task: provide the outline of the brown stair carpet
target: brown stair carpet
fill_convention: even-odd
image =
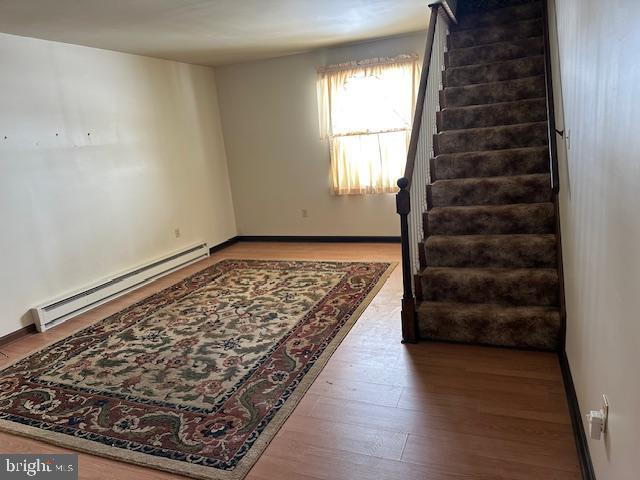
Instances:
[[[437,123],[427,196],[428,209],[423,216],[425,239],[422,245],[424,264],[419,283],[421,296],[417,310],[421,338],[515,347],[555,350],[560,345],[562,327],[560,318],[554,205],[550,186],[542,12],[540,1],[513,1],[512,5],[500,0],[500,8],[463,14],[449,35]]]

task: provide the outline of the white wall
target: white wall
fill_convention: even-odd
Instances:
[[[393,194],[358,196],[335,196],[330,193],[328,142],[319,138],[316,92],[316,66],[412,52],[423,53],[425,33],[418,34],[335,48],[321,50],[285,57],[216,68],[218,93],[239,233],[245,235],[370,235],[399,236],[399,222]],[[308,218],[302,218],[301,209],[308,209]]]
[[[214,70],[207,68],[77,46],[0,34],[0,287],[0,337],[32,322],[27,309],[49,298],[197,241],[205,241],[213,245],[237,235],[217,103]],[[181,238],[174,237],[174,228],[181,228]]]
[[[611,406],[608,438],[604,441],[590,441],[590,451],[598,480],[636,480],[640,471],[640,283],[640,136],[638,129],[640,122],[640,4],[637,0],[618,0],[604,3],[596,0],[556,0],[559,52],[559,67],[555,69],[556,107],[560,115],[564,103],[564,128],[570,129],[570,150],[560,149],[562,236],[567,307],[567,352],[582,412],[600,408],[602,393],[607,394]]]

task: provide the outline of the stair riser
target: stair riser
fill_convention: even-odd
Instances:
[[[463,273],[454,273],[446,269],[428,269],[421,275],[422,293],[427,301],[470,303],[481,303],[536,306],[557,306],[559,301],[558,294],[558,277],[556,271],[549,269],[507,270],[499,274],[484,274],[470,269]]]
[[[418,312],[417,319],[421,338],[436,341],[447,341],[519,348],[528,348],[554,351],[560,348],[561,338],[561,322],[559,313],[555,312],[528,314],[519,314],[487,315],[480,312],[476,314],[458,315],[454,312],[449,312],[443,309],[431,309],[428,314]]]
[[[443,154],[431,160],[432,164],[430,172],[432,181],[444,179],[490,177],[505,175],[515,175],[545,173],[549,171],[548,149],[544,146],[535,149],[524,151],[502,151],[465,154]]]
[[[515,102],[446,109],[437,113],[437,123],[438,131],[484,127],[546,121],[547,115],[545,98]]]
[[[447,131],[434,135],[434,150],[436,154],[495,150],[546,145],[548,140],[547,123],[517,125],[506,127],[496,127],[477,130]]]
[[[536,176],[498,177],[481,179],[459,180],[442,180],[428,186],[431,191],[429,203],[430,207],[476,205],[498,205],[528,203],[540,203],[552,201],[552,195],[549,175],[538,175]]]
[[[438,267],[493,268],[556,268],[556,241],[554,236],[514,236],[506,238],[485,239],[471,242],[463,236],[443,237],[432,237],[428,238],[425,247],[425,262],[427,266]]]
[[[457,67],[469,65],[492,63],[543,54],[544,52],[544,45],[541,37],[535,37],[533,38],[523,39],[491,45],[485,45],[460,49],[456,49],[446,52],[444,57],[445,67]]]
[[[513,22],[538,18],[542,16],[542,4],[538,2],[504,8],[493,11],[467,15],[461,18],[453,31],[459,31],[463,30],[490,27],[507,24]]]
[[[543,29],[542,21],[539,19],[533,19],[504,25],[500,25],[490,28],[468,30],[451,33],[448,37],[448,49],[464,48],[494,43],[534,37],[542,35]]]
[[[527,205],[510,208],[491,208],[487,207],[475,209],[458,208],[444,209],[433,209],[423,214],[423,223],[425,231],[425,236],[434,235],[459,235],[510,234],[531,233],[535,234],[554,233],[555,226],[553,204],[539,204],[537,205]]]
[[[544,58],[541,54],[540,56],[522,58],[505,62],[493,64],[477,65],[455,68],[450,68],[443,71],[443,85],[446,87],[458,87],[475,84],[495,82],[532,77],[544,74]]]
[[[543,76],[522,79],[512,80],[503,82],[474,85],[463,87],[448,87],[440,92],[440,104],[442,109],[453,107],[461,107],[475,105],[482,105],[494,103],[517,101],[527,99],[540,98],[545,96],[545,85]]]

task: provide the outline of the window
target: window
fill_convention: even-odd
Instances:
[[[406,55],[390,59],[376,59],[355,63],[337,65],[319,69],[317,87],[321,132],[321,136],[329,140],[331,163],[332,192],[340,195],[349,194],[387,193],[397,192],[396,181],[403,175],[411,129],[413,112],[420,74],[417,55]]]

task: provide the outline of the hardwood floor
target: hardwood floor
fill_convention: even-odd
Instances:
[[[403,346],[400,342],[400,317],[401,273],[399,265],[386,284],[363,314],[291,416],[249,474],[247,480],[405,480],[502,479],[527,480],[580,479],[580,474],[558,360],[556,354],[459,345],[427,343]],[[400,247],[394,244],[352,244],[262,243],[247,242],[236,244],[203,261],[87,313],[48,332],[23,338],[0,349],[7,357],[0,358],[0,366],[65,335],[71,331],[112,313],[222,258],[311,259],[400,261]],[[79,471],[81,479],[159,479],[181,478],[174,475],[81,453]],[[67,450],[34,440],[0,432],[0,450],[4,453],[55,453]]]

